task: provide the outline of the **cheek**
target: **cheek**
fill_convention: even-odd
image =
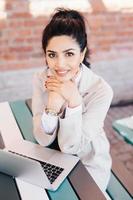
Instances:
[[[75,75],[79,70],[79,68],[80,67],[76,66],[75,67],[71,69],[71,75]]]
[[[46,59],[46,62],[49,67],[50,68],[54,68],[54,64],[55,65],[53,60],[51,59]]]
[[[73,61],[71,63],[72,71],[75,71],[79,68],[80,64],[80,60],[78,59],[73,59]]]
[[[76,57],[72,59],[70,64],[71,68],[71,72],[73,73],[78,71],[79,69],[80,64],[80,60],[79,57]]]

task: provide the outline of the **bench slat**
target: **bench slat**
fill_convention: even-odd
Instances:
[[[123,186],[117,179],[113,173],[111,173],[111,177],[108,187],[107,191],[113,200],[132,200],[132,198]]]
[[[96,184],[94,188],[94,181],[90,175],[89,174],[87,170],[86,170],[81,162],[81,160],[75,169],[75,171],[72,171],[69,175],[69,179],[72,184],[73,185],[75,190],[78,194],[81,200],[105,200],[105,198],[101,193],[97,185]]]
[[[32,116],[24,101],[19,101],[15,102],[10,102],[10,106],[14,115],[15,118],[20,129],[21,133],[24,139],[26,136],[26,140],[36,143],[36,141],[32,133],[33,133],[32,118]]]
[[[115,154],[111,151],[112,161],[112,170],[111,177],[108,188],[107,190],[109,194],[114,198],[112,199],[118,199],[118,198],[115,197],[119,195],[119,199],[125,200],[123,197],[124,196],[128,197],[128,199],[133,199],[133,181],[132,176],[128,170],[127,172],[127,170],[122,162],[116,158]],[[119,190],[122,190],[122,192],[119,192]]]

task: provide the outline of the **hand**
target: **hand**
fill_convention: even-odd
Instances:
[[[71,107],[75,107],[81,104],[82,98],[74,81],[69,80],[64,82],[62,82],[58,80],[53,76],[51,76],[47,79],[46,86],[49,91],[53,91],[53,92],[57,93],[62,96],[62,98],[66,100],[68,102],[68,106]]]
[[[61,108],[65,102],[64,98],[62,98],[62,96],[55,92],[49,91],[48,93],[48,97],[47,108],[54,110],[58,113],[60,112]]]

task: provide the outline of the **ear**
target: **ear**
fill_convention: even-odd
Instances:
[[[86,46],[83,51],[82,53],[81,51],[80,63],[82,63],[84,59],[87,49]]]

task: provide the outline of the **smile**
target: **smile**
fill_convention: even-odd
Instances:
[[[55,70],[57,75],[60,76],[64,76],[71,70]]]

